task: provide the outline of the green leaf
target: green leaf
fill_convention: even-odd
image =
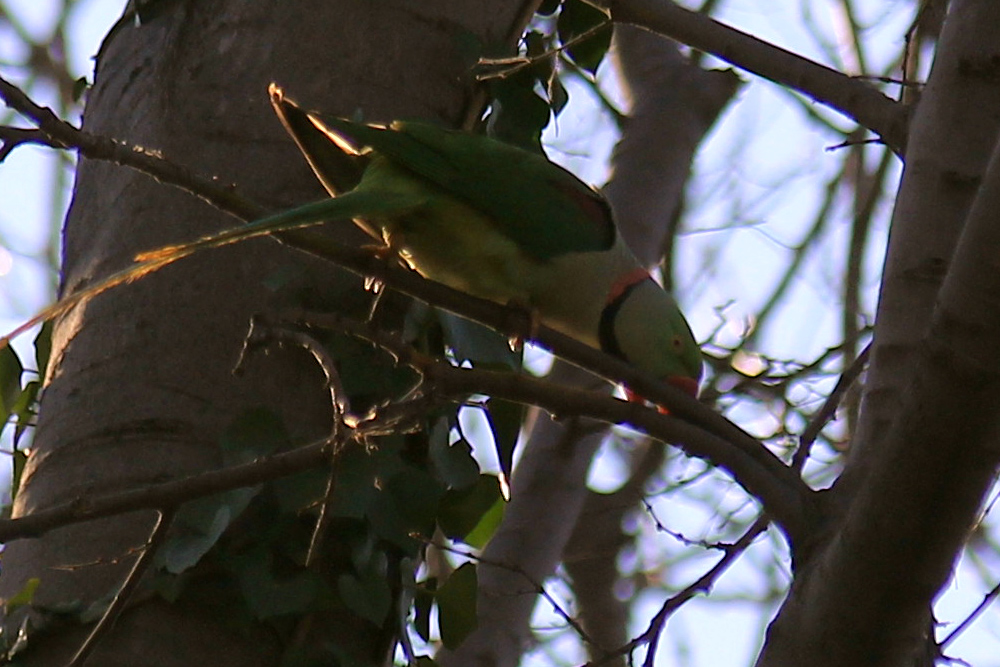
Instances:
[[[462,541],[471,546],[478,549],[484,548],[496,532],[503,518],[507,503],[501,496],[482,517],[480,521],[473,530],[466,535]]]
[[[379,488],[382,480],[395,474],[404,467],[397,452],[391,447],[389,438],[379,439],[379,447],[367,448],[352,446],[342,452],[337,463],[337,476],[332,507],[336,517],[363,518],[380,494]]]
[[[541,132],[549,122],[550,110],[547,101],[539,95],[536,87],[540,82],[545,83],[552,66],[550,61],[546,60],[535,66],[522,68],[511,74],[489,80],[489,90],[491,98],[491,105],[487,123],[489,134],[498,139],[536,153],[541,153]],[[544,50],[546,36],[531,31],[525,38],[529,57],[540,49]]]
[[[501,471],[509,481],[513,463],[513,456],[523,420],[524,407],[520,404],[498,399],[489,399],[486,405],[487,409],[486,416],[493,435]]]
[[[73,101],[77,102],[81,100],[88,87],[87,77],[83,76],[74,81],[71,94]]]
[[[512,369],[520,369],[522,354],[520,350],[516,351],[512,350],[506,337],[492,329],[444,311],[437,311],[445,336],[446,343],[452,350],[458,362],[470,361],[477,366],[481,364],[502,365]]]
[[[405,549],[409,555],[415,555],[422,545],[418,537],[429,538],[432,534],[439,503],[444,491],[442,484],[425,471],[408,466],[381,483],[381,492],[377,494],[368,512],[368,517],[374,531],[381,537]]]
[[[433,604],[436,585],[436,579],[432,578],[422,582],[417,586],[414,595],[414,628],[419,636],[426,642],[430,642],[430,628],[431,612]]]
[[[549,80],[547,90],[549,101],[553,114],[559,115],[568,103],[569,99],[569,95],[559,76],[554,74]]]
[[[453,44],[459,60],[463,65],[463,70],[467,71],[472,69],[483,55],[484,51],[484,45],[480,36],[473,31],[462,28],[458,28],[454,38]]]
[[[244,487],[197,499],[184,504],[174,518],[172,526],[173,533],[157,555],[156,564],[173,574],[179,574],[194,566],[216,543],[231,523],[244,512],[254,497],[259,494],[262,484],[252,487]],[[281,421],[272,411],[261,407],[246,411],[233,420],[220,439],[223,463],[227,466],[242,464],[289,446],[290,441]]]
[[[173,574],[179,574],[194,566],[217,541],[233,519],[233,515],[229,507],[216,496],[194,500],[184,505],[175,517],[172,526],[174,533],[161,548],[156,557],[156,564]]]
[[[388,583],[385,578],[374,574],[361,578],[348,574],[343,574],[338,579],[338,590],[341,598],[347,607],[360,616],[381,627],[391,607],[391,593]]]
[[[248,409],[235,418],[229,425],[220,438],[224,465],[230,466],[248,463],[256,459],[290,447],[291,443],[281,418],[270,409],[260,407]]]
[[[438,516],[438,523],[442,531],[448,538],[462,541],[478,548],[484,546],[492,532],[483,539],[485,528],[478,530],[493,509],[499,507],[501,517],[505,504],[500,492],[500,486],[496,477],[491,475],[480,475],[475,485],[467,488],[447,491],[442,499]],[[478,533],[474,542],[469,540],[472,533]]]
[[[335,335],[322,339],[336,363],[344,390],[347,394],[354,410],[362,414],[371,406],[380,404],[389,398],[401,395],[409,390],[418,382],[419,378],[415,371],[407,366],[398,366],[392,356],[382,351],[373,349],[370,343],[343,335]]]
[[[51,355],[53,322],[52,320],[46,320],[42,325],[34,340],[35,358],[39,379],[44,379],[46,374]]]
[[[602,25],[607,24],[580,42],[573,43],[566,48],[565,52],[570,59],[584,70],[594,74],[609,49],[612,34],[610,21],[606,14],[582,0],[565,0],[557,22],[557,31],[560,42],[564,45],[570,44],[574,39]]]
[[[17,492],[20,490],[20,483],[28,460],[28,456],[23,450],[15,449],[12,455],[12,470],[11,493],[12,502],[16,497]]]
[[[272,481],[268,485],[281,510],[287,514],[298,515],[305,507],[315,507],[317,502],[322,498],[325,492],[330,474],[329,468],[315,468]],[[354,516],[361,517],[364,512],[357,512]]]
[[[6,600],[4,607],[5,613],[9,614],[19,607],[29,605],[33,602],[35,593],[41,583],[41,579],[32,577],[28,579],[20,591]]]
[[[21,392],[21,378],[23,371],[23,367],[16,353],[9,344],[0,350],[0,411],[4,420],[13,413],[16,402]]]
[[[314,601],[324,585],[320,576],[314,572],[301,570],[288,577],[280,577],[276,576],[272,555],[261,550],[257,550],[243,556],[237,563],[235,569],[240,585],[240,589],[250,609],[258,620],[289,614],[301,614],[310,610]]]
[[[477,577],[476,568],[473,563],[465,563],[455,570],[438,590],[435,595],[439,611],[439,624],[442,641],[445,647],[452,650],[456,649],[477,626]]]
[[[472,449],[470,445],[464,438],[450,444],[450,424],[447,418],[442,417],[436,421],[429,436],[429,456],[436,470],[449,489],[459,489],[466,488],[475,483],[479,475],[479,467],[472,454]]]
[[[30,425],[36,414],[36,402],[38,394],[41,388],[41,382],[38,380],[31,380],[24,387],[17,399],[14,406],[13,413],[16,417],[16,424],[13,439],[13,444],[15,449],[24,433]]]

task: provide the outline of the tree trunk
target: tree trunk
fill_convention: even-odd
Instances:
[[[83,129],[150,149],[196,173],[234,184],[237,192],[275,210],[326,196],[269,108],[266,86],[274,80],[305,106],[340,116],[361,111],[368,120],[423,117],[457,125],[469,110],[475,88],[464,46],[473,38],[483,44],[504,44],[519,19],[521,0],[470,3],[444,0],[411,6],[344,2],[198,2],[185,0],[156,3],[156,12],[141,23],[123,19],[103,43]],[[321,372],[302,349],[277,349],[252,358],[240,378],[232,373],[250,317],[310,292],[339,307],[368,300],[358,278],[268,240],[257,240],[197,256],[136,282],[107,292],[74,309],[58,321],[36,440],[16,499],[15,517],[89,495],[136,487],[220,466],[219,436],[246,409],[264,405],[280,414],[297,443],[321,437],[330,428],[331,408]],[[61,290],[67,295],[128,264],[137,252],[192,238],[236,223],[197,198],[117,165],[82,159],[66,224]],[[145,543],[155,518],[149,511],[66,527],[7,546],[0,592],[7,599],[34,576],[42,580],[35,597],[37,607],[83,607],[115,593],[133,560],[128,551]],[[274,665],[282,649],[263,632],[249,640],[228,628],[226,619],[198,608],[180,608],[154,596],[133,605],[101,644],[92,665]],[[31,664],[63,664],[77,647],[86,629],[77,625],[58,630],[27,653]],[[330,230],[340,238],[358,240],[362,234],[346,223]]]
[[[952,574],[954,563],[976,522],[1000,461],[997,432],[1000,322],[997,318],[995,255],[999,242],[996,214],[1000,193],[1000,154],[998,136],[1000,81],[997,77],[997,45],[1000,41],[1000,8],[990,1],[955,1],[949,11],[929,79],[913,119],[907,147],[906,165],[895,208],[878,313],[873,356],[856,447],[837,486],[827,496],[832,516],[808,552],[801,552],[790,594],[770,629],[758,666],[862,664],[883,667],[926,665],[934,661],[932,602]]]

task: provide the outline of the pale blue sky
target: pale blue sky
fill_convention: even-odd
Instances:
[[[735,329],[760,304],[813,214],[819,184],[840,166],[837,158],[823,150],[838,140],[816,133],[787,95],[772,85],[743,74],[749,82],[718,125],[699,156],[691,191],[690,232],[680,243],[679,296],[697,332],[703,338],[718,325],[717,306],[729,303],[726,315]],[[47,302],[52,279],[35,260],[29,259],[45,241],[45,221],[49,219],[52,151],[20,147],[0,168],[0,234],[7,247],[0,254],[0,327],[6,331]],[[810,359],[839,340],[838,295],[834,287],[849,226],[833,229],[819,251],[808,261],[805,277],[796,284],[780,317],[781,327],[762,341],[762,351],[786,358]],[[761,612],[746,603],[724,607],[715,602],[695,601],[670,623],[662,644],[685,640],[690,648],[688,664],[702,666],[742,665],[751,662],[761,635]],[[824,62],[821,46],[809,37],[804,22],[837,25],[831,3],[803,0],[813,13],[801,11],[793,0],[767,3],[756,0],[735,0],[722,4],[725,19],[744,30]],[[596,128],[590,111],[580,107],[561,117],[559,135],[549,135],[557,149],[549,153],[592,183],[602,181],[606,172],[605,158],[613,139],[606,122]],[[80,0],[74,12],[70,57],[77,74],[92,77],[92,61],[103,35],[120,14],[123,0]],[[899,51],[910,13],[893,10],[910,4],[897,0],[884,3],[857,3],[872,25],[868,39],[873,46],[872,60],[879,64]],[[1000,666],[1000,615],[994,607],[948,652],[978,667]],[[937,617],[948,624],[960,621],[985,593],[969,564],[946,590]],[[754,567],[772,558],[771,543],[759,543],[719,586],[723,595],[754,588]],[[52,0],[14,0],[7,3],[32,31],[42,31],[57,4]],[[689,507],[678,513],[676,503],[670,511],[671,527],[697,539],[713,520],[702,507]],[[880,241],[871,249],[867,263],[870,288],[865,298],[873,305],[883,249]],[[734,206],[730,195],[736,184],[743,201],[738,210],[746,217],[744,229],[719,231],[732,221]],[[16,83],[24,74],[6,67],[12,43],[0,32],[0,69]],[[701,571],[709,559],[701,558],[674,572],[673,582],[681,585]],[[635,621],[634,631],[641,631],[659,602],[649,593],[645,613]],[[639,529],[656,545],[651,526],[639,521]],[[558,622],[541,607],[538,624]],[[540,653],[529,661],[534,667],[552,663]],[[884,237],[889,211],[883,210],[878,234]],[[27,352],[31,338],[20,340],[17,349]],[[665,645],[661,664],[672,664]],[[38,101],[48,102],[44,91],[36,91]],[[732,152],[737,144],[746,144],[744,152]],[[718,251],[720,235],[726,235],[723,250]],[[654,559],[652,552],[635,557]]]

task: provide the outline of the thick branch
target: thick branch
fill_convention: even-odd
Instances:
[[[48,138],[48,144],[77,150],[88,158],[107,161],[132,168],[148,175],[161,182],[176,186],[209,202],[214,206],[243,220],[249,220],[261,217],[267,213],[267,209],[254,204],[236,194],[234,185],[221,185],[215,180],[202,177],[183,167],[162,158],[156,151],[107,137],[97,136],[81,130],[61,119],[49,108],[38,105],[16,86],[0,76],[0,97],[8,107],[20,113],[37,124],[39,131]]]
[[[677,417],[665,415],[637,404],[612,398],[600,393],[556,385],[525,374],[464,369],[430,361],[407,346],[394,334],[377,331],[336,314],[309,313],[295,316],[302,323],[342,331],[368,339],[396,355],[400,362],[412,366],[421,372],[430,383],[435,394],[457,399],[475,392],[539,407],[558,417],[585,416],[614,424],[630,424],[663,442],[675,444],[689,455],[704,459],[726,470],[751,494],[760,499],[769,515],[795,540],[806,535],[813,493],[795,472],[748,435],[753,444],[740,437],[733,441]],[[712,416],[711,425],[721,432],[728,432],[730,422],[685,395],[697,408],[697,412],[706,411]],[[607,356],[575,341],[569,340],[565,344],[589,355]],[[623,364],[630,372],[635,369]],[[743,433],[733,424],[733,430]]]
[[[13,127],[7,126],[0,126],[0,162],[3,162],[10,153],[17,147],[21,145],[33,144],[46,146],[54,148],[62,148],[63,146],[57,142],[53,141],[47,134],[38,129]]]
[[[812,492],[799,477],[746,432],[678,389],[667,385],[626,363],[552,330],[540,326],[534,340],[560,357],[610,380],[624,383],[655,403],[669,407],[673,415],[699,428],[686,425],[685,442],[696,442],[695,434],[699,429],[709,432],[701,445],[690,445],[712,460],[726,460],[730,473],[745,466],[737,461],[753,462],[742,475],[753,488],[765,492],[765,504],[773,503],[780,506],[766,509],[792,538],[804,537],[810,522]],[[296,230],[276,234],[278,240],[364,276],[378,280],[399,291],[510,335],[523,335],[526,327],[518,312],[424,279],[414,272],[376,257],[368,251],[343,245],[316,231]],[[261,209],[223,189],[149,153],[140,159],[131,158],[132,151],[118,152],[114,142],[82,133],[32,102],[15,87],[0,78],[0,95],[14,108],[25,113],[57,135],[59,141],[75,147],[89,157],[112,160],[112,155],[164,182],[189,190],[223,210],[243,219],[252,219],[246,212]],[[96,286],[67,297],[35,319],[18,329],[16,334],[40,320],[53,317],[101,290]],[[610,421],[630,421],[628,414],[615,412],[616,417],[597,416]],[[727,458],[720,446],[735,450]],[[646,423],[630,422],[645,429]]]
[[[905,151],[908,113],[906,108],[887,97],[865,81],[854,78],[718,22],[705,15],[690,11],[665,0],[601,0],[593,3],[609,9],[613,20],[637,25],[674,39],[779,84],[796,90],[856,121],[879,135],[892,150],[900,155]]]
[[[928,337],[921,348],[907,397],[862,482],[855,487],[849,510],[828,549],[797,577],[791,596],[772,628],[759,665],[900,665],[925,640],[930,625],[929,606],[950,575],[955,560],[978,517],[983,498],[993,484],[1000,462],[998,418],[1000,407],[1000,277],[996,269],[996,250],[1000,245],[997,212],[1000,208],[1000,142],[996,142],[984,179],[966,222],[949,272],[942,287]]]
[[[79,498],[64,504],[31,513],[17,518],[0,520],[0,542],[5,543],[15,539],[39,536],[58,527],[105,517],[118,515],[137,510],[159,510],[176,507],[188,501],[232,489],[255,485],[329,463],[328,447],[324,442],[267,457],[242,465],[225,468],[140,488],[88,498]]]

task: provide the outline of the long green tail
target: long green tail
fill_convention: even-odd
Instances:
[[[92,285],[64,297],[0,338],[0,348],[9,344],[10,340],[38,324],[59,316],[81,303],[105,291],[121,284],[131,282],[202,250],[221,247],[249,239],[316,225],[328,221],[383,215],[393,215],[422,204],[411,197],[372,191],[351,191],[338,197],[309,204],[215,233],[190,242],[163,247],[138,254],[133,265],[116,272]]]

